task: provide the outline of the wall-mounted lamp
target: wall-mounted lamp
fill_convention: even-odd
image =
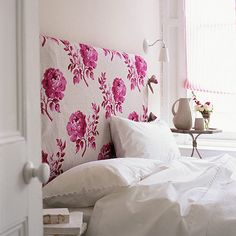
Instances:
[[[159,58],[158,60],[161,62],[168,62],[169,60],[169,54],[168,49],[165,44],[163,40],[164,39],[158,39],[154,42],[153,43],[149,43],[146,39],[144,39],[143,44],[143,49],[145,53],[148,53],[148,48],[154,45],[158,42],[162,42],[162,47],[160,51]]]

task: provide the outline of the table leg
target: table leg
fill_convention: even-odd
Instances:
[[[191,136],[192,140],[192,150],[191,157],[193,157],[194,151],[195,149],[200,159],[202,159],[202,157],[199,152],[197,148],[197,138],[202,134],[198,134],[198,135],[194,137],[195,136],[191,133],[188,134]]]

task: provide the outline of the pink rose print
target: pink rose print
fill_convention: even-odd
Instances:
[[[135,62],[129,58],[129,55],[125,53],[121,54],[123,55],[124,61],[128,68],[128,73],[127,78],[131,83],[131,90],[133,90],[137,87],[140,93],[141,91],[140,87],[143,86],[144,88],[144,80],[146,75],[147,67],[146,61],[141,57],[136,55],[135,58]]]
[[[139,56],[135,56],[135,62],[136,70],[138,74],[138,84],[142,84],[140,85],[144,86],[144,79],[146,75],[147,68],[147,64],[145,60],[141,57]]]
[[[146,61],[141,57],[136,55],[135,58],[135,64],[137,72],[139,76],[140,77],[144,77],[146,76],[147,66]]]
[[[102,147],[98,156],[98,160],[101,160],[113,158],[115,157],[115,152],[114,145],[111,143],[107,143],[109,144],[104,144]]]
[[[105,116],[107,120],[112,115],[116,115],[116,112],[120,112],[121,113],[123,112],[122,107],[123,102],[124,104],[126,92],[126,87],[123,80],[120,78],[115,78],[113,82],[112,89],[106,84],[106,73],[101,73],[101,77],[98,78],[98,80],[100,85],[99,89],[102,91],[103,97],[103,101],[101,105],[106,111]]]
[[[80,44],[80,53],[83,59],[83,62],[85,66],[93,68],[93,69],[96,68],[97,65],[96,62],[98,59],[98,55],[97,51],[93,48],[83,44]]]
[[[135,111],[134,111],[128,115],[128,119],[139,122],[147,122],[148,120],[148,116],[147,112],[148,114],[148,109],[147,107],[143,105],[142,107],[143,109],[143,114],[141,115],[137,115],[139,114]]]
[[[139,114],[138,116],[137,112],[133,111],[133,112],[129,114],[128,119],[135,121],[137,121],[138,123],[139,119]]]
[[[59,45],[59,40],[53,37],[52,37],[41,35],[40,37],[41,45],[43,48],[46,43],[48,39],[49,39],[55,42]]]
[[[121,60],[122,56],[121,53],[117,51],[113,50],[111,50],[103,48],[103,49],[105,56],[112,54],[111,55],[111,62],[113,60],[115,56],[118,56]]]
[[[48,68],[45,72],[43,76],[42,85],[43,89],[41,89],[41,112],[42,114],[46,114],[48,118],[49,118],[51,122],[53,120],[49,113],[48,108],[49,107],[51,111],[55,111],[59,113],[60,111],[60,106],[59,102],[63,99],[64,95],[64,90],[65,92],[67,82],[65,78],[60,70],[55,68]],[[44,92],[43,94],[43,90],[44,88]]]
[[[56,139],[58,149],[59,149],[55,156],[54,157],[54,153],[50,155],[42,150],[42,163],[47,163],[50,167],[50,177],[48,182],[49,182],[55,178],[62,173],[63,173],[62,166],[62,164],[64,161],[65,152],[64,151],[66,147],[66,141],[62,142],[62,140],[60,139]]]
[[[64,50],[69,53],[68,54],[70,60],[70,64],[68,66],[68,70],[72,72],[73,76],[73,83],[75,84],[80,83],[81,80],[83,80],[88,88],[88,83],[86,79],[90,79],[94,80],[94,75],[93,71],[96,67],[97,66],[98,54],[96,50],[92,47],[83,44],[79,44],[81,49],[77,48],[77,45],[72,45],[67,41],[63,40],[61,41],[65,46]]]
[[[86,117],[81,111],[77,111],[71,114],[71,115],[68,122],[66,127],[68,135],[70,136],[70,140],[71,142],[75,142],[76,148],[76,153],[80,151],[81,150],[83,150],[82,155],[83,158],[87,148],[97,149],[96,148],[96,142],[95,137],[99,135],[99,132],[97,131],[97,127],[99,116],[100,107],[98,106],[94,103],[92,103],[93,114],[90,116]]]
[[[116,103],[123,103],[125,99],[126,91],[126,87],[123,80],[119,78],[115,78],[115,80],[113,82],[112,91],[114,99]]]
[[[66,85],[66,81],[62,73],[59,69],[51,68],[50,68],[46,70],[44,74],[44,78],[42,81],[43,88],[45,89],[45,92],[48,98],[57,99],[61,100],[64,96],[63,92],[65,91]]]
[[[78,139],[83,138],[86,132],[87,125],[86,121],[86,117],[81,111],[77,111],[77,112],[71,114],[69,121],[67,125],[67,131],[70,137],[70,139],[73,143],[74,142]]]

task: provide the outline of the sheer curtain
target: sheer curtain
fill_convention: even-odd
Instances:
[[[185,20],[186,32],[185,36],[186,40],[187,76],[184,86],[187,89],[194,90],[197,97],[202,103],[209,101],[213,103],[214,109],[212,114],[210,127],[215,127],[223,129],[224,133],[219,136],[224,139],[236,139],[236,109],[235,105],[236,101],[236,6],[236,0],[185,0]]]
[[[186,28],[187,77],[185,84],[185,88],[198,91],[225,94],[236,94],[236,21],[235,0],[185,0]]]

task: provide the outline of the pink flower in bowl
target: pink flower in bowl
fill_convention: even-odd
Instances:
[[[123,80],[120,78],[115,78],[113,82],[112,91],[115,102],[119,103],[123,103],[125,99],[126,91],[126,87]]]
[[[65,90],[67,82],[65,78],[60,70],[55,68],[49,68],[45,71],[44,76],[44,77],[42,81],[43,88],[45,89],[45,93],[48,98],[56,99],[60,100],[64,97],[64,93],[63,93]]]
[[[67,124],[66,128],[72,142],[76,142],[79,139],[83,138],[86,132],[87,125],[86,120],[86,115],[84,115],[81,111],[77,111],[77,112],[71,114],[71,115]]]
[[[80,53],[83,60],[84,65],[88,67],[93,68],[93,69],[96,68],[97,64],[96,63],[98,59],[98,54],[96,50],[92,47],[88,46],[89,45],[80,44]]]
[[[145,77],[147,69],[147,65],[145,60],[141,57],[136,55],[135,58],[135,66],[139,77]]]

